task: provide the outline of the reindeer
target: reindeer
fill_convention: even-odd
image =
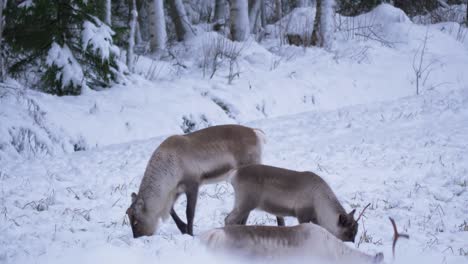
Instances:
[[[276,215],[280,226],[284,225],[283,216],[292,216],[297,218],[300,224],[310,222],[320,225],[341,240],[354,242],[358,227],[358,223],[354,218],[355,209],[347,214],[344,209],[327,183],[319,176],[311,172],[301,172],[257,164],[241,167],[232,173],[231,180],[235,193],[235,203],[234,208],[225,219],[225,225],[241,224],[245,225],[250,212],[258,208],[269,213]]]
[[[269,257],[312,257],[317,258],[334,263],[382,263],[384,258],[383,253],[378,253],[375,255],[370,255],[348,246],[325,229],[313,223],[304,223],[296,226],[286,227],[280,226],[276,227],[272,226],[253,226],[233,225],[207,231],[200,235],[200,241],[211,250],[216,250],[216,252],[229,253],[246,257],[258,257],[262,258]],[[395,221],[390,218],[394,233],[392,247],[393,259],[395,259],[395,247],[398,240],[401,237],[409,239],[409,235],[398,232]],[[360,218],[365,210],[365,209],[360,213]]]
[[[234,254],[239,256],[248,257],[312,257],[327,261],[334,263],[379,263],[383,261],[383,254],[370,255],[350,247],[338,239],[325,229],[313,223],[304,223],[296,226],[285,227],[279,226],[253,226],[233,225],[222,228],[209,230],[200,236],[200,241],[209,248],[218,252]]]
[[[160,220],[165,220],[170,214],[179,229],[184,235],[186,233],[193,236],[193,223],[198,194],[199,185],[225,180],[235,168],[261,162],[262,145],[264,140],[262,131],[239,125],[222,125],[208,128],[184,135],[175,135],[164,140],[151,156],[139,188],[138,194],[132,193],[132,202],[127,211],[134,238],[153,235]],[[186,215],[187,223],[183,222],[176,213],[173,206],[178,197],[185,192],[187,199]]]

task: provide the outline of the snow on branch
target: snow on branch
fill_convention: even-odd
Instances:
[[[61,87],[63,88],[69,85],[76,87],[81,86],[84,79],[83,71],[80,65],[75,58],[69,48],[66,44],[62,47],[54,41],[51,46],[46,59],[46,64],[49,66],[55,66],[59,69],[56,74],[55,79],[61,82]]]
[[[83,22],[82,39],[82,46],[84,51],[89,47],[95,53],[100,55],[103,61],[109,59],[110,55],[115,54],[116,56],[119,52],[119,48],[112,43],[112,37],[114,33],[111,28],[107,25],[101,22],[97,24],[88,21]]]

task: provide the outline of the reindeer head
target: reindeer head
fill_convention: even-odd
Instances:
[[[338,221],[338,229],[339,227],[338,235],[337,237],[343,241],[349,241],[354,242],[358,229],[358,223],[354,218],[355,209],[353,209],[350,213],[346,214],[339,214]]]
[[[153,235],[156,229],[156,224],[148,214],[145,208],[145,204],[143,199],[136,194],[132,192],[131,199],[132,197],[132,202],[131,206],[126,210],[127,215],[128,215],[134,238],[137,238],[143,236],[149,236]]]

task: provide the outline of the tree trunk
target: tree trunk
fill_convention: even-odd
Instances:
[[[217,23],[223,23],[224,25],[224,21],[226,20],[226,0],[216,0],[215,5],[214,18],[214,22]]]
[[[276,20],[278,20],[282,19],[283,16],[282,11],[282,0],[275,0],[275,14]]]
[[[130,72],[134,72],[134,56],[135,36],[136,28],[137,24],[137,20],[138,14],[136,4],[136,0],[132,0],[131,3],[132,3],[131,12],[131,18],[129,24],[130,29],[129,36],[128,44],[127,57],[127,66]]]
[[[4,25],[3,10],[6,5],[6,1],[8,0],[0,0],[0,82],[3,82],[5,78],[5,74],[3,56],[3,48],[4,50],[3,43],[3,33]]]
[[[170,0],[169,3],[170,15],[172,19],[175,26],[175,27],[177,38],[180,41],[186,40],[194,35],[191,24],[190,20],[189,20],[183,3],[182,0]]]
[[[324,0],[316,0],[316,12],[314,21],[314,25],[311,40],[311,45],[313,46],[317,46],[322,47],[323,45],[323,41],[320,28],[321,24],[320,22],[321,18],[322,2]]]
[[[261,25],[263,29],[265,27],[267,23],[266,18],[266,7],[265,0],[261,0],[261,11],[260,9],[261,17]]]
[[[138,13],[138,21],[139,31],[141,35],[141,39],[144,41],[149,41],[150,39],[150,15],[149,15],[151,4],[147,1],[149,0],[139,0],[141,1],[137,1]]]
[[[324,47],[325,49],[330,50],[333,44],[334,22],[334,14],[335,16],[334,7],[334,0],[317,0],[316,3],[316,16],[315,16],[313,33],[312,34],[311,45],[320,47]]]
[[[257,31],[260,20],[260,15],[262,0],[249,0],[249,12],[250,32],[252,33],[256,33]]]
[[[105,20],[104,22],[110,26],[112,25],[111,22],[111,0],[106,0],[105,11]]]
[[[163,0],[151,0],[149,16],[150,20],[149,28],[150,34],[150,48],[152,52],[160,52],[166,48],[167,35],[166,30],[166,26],[164,12],[164,7]]]
[[[231,32],[231,36],[232,40],[237,41],[245,41],[248,37],[250,33],[249,27],[248,4],[248,0],[231,0],[230,11]]]

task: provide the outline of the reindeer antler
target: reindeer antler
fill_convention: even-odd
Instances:
[[[398,231],[396,225],[396,224],[393,218],[389,217],[390,222],[391,221],[393,228],[394,233],[393,242],[392,248],[393,258],[395,258],[395,248],[397,240],[401,237],[408,239],[409,239],[409,235],[408,234],[398,233]]]
[[[372,204],[370,203],[368,204],[367,204],[361,212],[356,220],[356,222],[358,222],[364,213],[367,208]]]

